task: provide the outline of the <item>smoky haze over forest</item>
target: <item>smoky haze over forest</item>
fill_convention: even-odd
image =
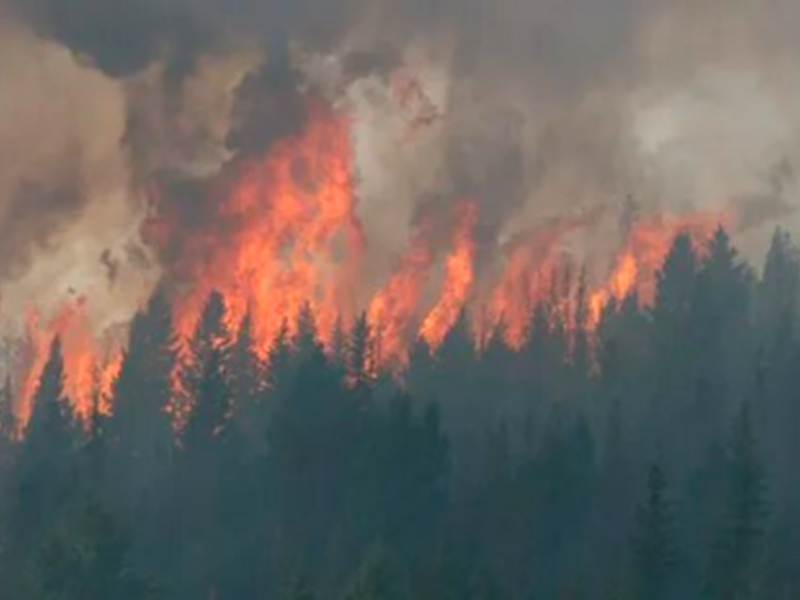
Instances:
[[[796,1],[612,0],[0,0],[0,472],[0,598],[79,600],[326,599],[365,600],[768,600],[800,596],[800,487],[796,474],[800,422],[800,251],[791,239],[800,227],[797,171],[800,156],[800,5]]]
[[[360,214],[370,243],[370,285],[377,285],[405,247],[421,212],[470,196],[482,204],[478,231],[481,262],[493,262],[506,241],[549,217],[600,206],[611,219],[628,196],[647,207],[673,211],[734,206],[743,214],[741,228],[749,230],[780,218],[791,223],[796,201],[794,170],[798,126],[793,108],[798,97],[796,26],[800,13],[794,2],[776,0],[764,8],[738,3],[615,0],[559,2],[433,0],[429,2],[278,2],[182,0],[110,3],[81,0],[3,1],[3,20],[4,146],[9,153],[0,186],[3,228],[9,232],[3,258],[4,294],[10,313],[20,313],[31,293],[57,303],[69,287],[92,290],[98,322],[125,320],[149,292],[164,266],[141,260],[151,252],[138,241],[138,227],[156,189],[193,224],[219,215],[186,189],[205,190],[237,162],[302,128],[308,114],[298,96],[313,90],[334,104],[346,106],[353,120]],[[94,258],[108,248],[135,281],[117,293],[104,285],[107,268]],[[422,98],[408,110],[393,97],[389,80],[408,73],[419,83]],[[611,253],[617,241],[607,227],[582,245]],[[769,226],[745,239],[748,250],[764,255]],[[86,232],[104,232],[88,243]]]

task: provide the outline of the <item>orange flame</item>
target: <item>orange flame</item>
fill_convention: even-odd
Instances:
[[[438,348],[447,333],[455,324],[471,290],[474,280],[475,243],[473,237],[478,215],[477,206],[474,202],[466,202],[459,207],[459,219],[452,252],[447,258],[445,278],[440,299],[423,322],[421,333],[432,350]]]
[[[92,334],[88,317],[86,313],[87,301],[84,297],[64,304],[51,320],[43,326],[38,312],[34,310],[29,311],[26,324],[28,353],[25,357],[18,398],[17,413],[21,426],[25,427],[32,413],[34,397],[38,390],[39,382],[49,356],[51,345],[57,337],[61,339],[65,374],[64,391],[76,416],[86,424],[95,408],[95,400],[99,403],[98,409],[106,415],[109,411],[113,386],[121,367],[122,353],[120,349],[112,347],[106,359],[101,358],[101,344]]]
[[[360,307],[356,304],[366,240],[358,216],[350,119],[333,108],[312,100],[305,129],[276,143],[263,156],[235,165],[223,185],[202,209],[214,211],[192,226],[157,203],[158,216],[146,221],[143,233],[152,246],[173,260],[168,276],[176,279],[174,314],[184,364],[192,360],[189,344],[209,294],[220,291],[226,303],[228,332],[234,336],[247,312],[252,320],[253,348],[262,360],[284,325],[295,336],[299,314],[308,305],[323,343],[329,344],[338,323],[349,324]],[[555,218],[533,231],[523,232],[503,248],[503,264],[492,282],[476,273],[478,209],[475,201],[465,201],[457,206],[453,233],[440,242],[436,239],[441,224],[429,213],[415,227],[408,250],[384,285],[367,299],[366,316],[374,338],[375,362],[381,369],[404,365],[409,344],[419,337],[436,350],[465,309],[481,316],[477,325],[479,345],[500,329],[508,346],[519,349],[526,341],[532,313],[541,302],[568,328],[576,326],[574,278],[564,265],[562,244],[577,232],[598,222],[603,209]],[[102,412],[111,412],[112,389],[122,364],[122,350],[93,338],[84,299],[65,304],[47,323],[33,310],[27,321],[29,354],[24,360],[18,402],[20,422],[27,422],[53,338],[61,336],[66,374],[65,391],[76,414],[86,421],[99,400]],[[720,213],[691,213],[681,217],[665,215],[640,219],[632,224],[614,258],[607,279],[587,293],[587,327],[595,328],[607,307],[635,292],[643,305],[654,301],[657,274],[677,233],[689,233],[698,250],[719,224],[730,225],[730,216]],[[397,80],[395,89],[402,107],[425,116],[416,125],[429,126],[437,115],[414,81]],[[177,368],[173,379],[176,421],[185,418],[181,372]],[[444,276],[434,298],[427,298],[428,284],[442,258]]]
[[[198,237],[183,254],[181,269],[193,284],[191,290],[176,303],[177,330],[184,340],[191,336],[208,295],[215,289],[223,294],[229,311],[230,328],[233,332],[246,312],[251,311],[256,348],[263,358],[284,321],[293,327],[304,304],[309,303],[323,340],[329,337],[341,312],[353,309],[353,284],[363,248],[363,233],[356,213],[349,123],[347,119],[320,104],[312,103],[309,122],[301,135],[278,142],[264,158],[248,163],[219,207],[219,219],[232,226],[218,233]]]
[[[480,342],[485,342],[501,324],[506,342],[512,348],[519,349],[526,340],[531,315],[537,304],[546,300],[553,286],[553,279],[558,269],[560,255],[559,246],[568,236],[598,220],[602,213],[597,210],[591,210],[581,214],[553,219],[540,228],[517,236],[508,246],[506,263],[500,280],[490,294],[485,321],[481,326],[483,330]]]
[[[725,212],[695,212],[679,217],[664,215],[649,218],[634,223],[622,249],[618,254],[615,265],[606,283],[599,289],[592,293],[589,299],[589,326],[595,326],[599,321],[603,311],[612,299],[619,303],[635,291],[641,302],[647,306],[655,300],[656,276],[670,250],[673,241],[677,235],[686,234],[690,236],[696,252],[702,256],[705,244],[718,226],[730,226],[733,217]]]
[[[409,328],[417,312],[422,293],[422,289],[434,264],[434,258],[429,242],[432,232],[430,219],[421,223],[408,251],[397,270],[385,287],[377,292],[372,299],[367,312],[368,321],[377,341],[378,364],[388,364],[403,360],[408,339]]]

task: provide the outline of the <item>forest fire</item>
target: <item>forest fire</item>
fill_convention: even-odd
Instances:
[[[26,323],[26,348],[23,354],[24,374],[20,379],[17,417],[21,423],[27,422],[32,411],[34,398],[44,366],[49,356],[51,346],[56,337],[61,341],[64,359],[65,390],[73,411],[80,420],[87,421],[95,408],[106,414],[111,410],[110,402],[114,383],[121,366],[123,354],[120,348],[113,343],[102,343],[94,338],[85,311],[87,299],[79,298],[64,305],[58,313],[48,322],[43,323],[41,315],[33,309],[29,312]]]
[[[635,222],[632,226],[621,250],[616,257],[613,270],[603,286],[592,293],[589,299],[590,324],[598,324],[603,311],[611,300],[620,302],[632,293],[636,294],[640,302],[647,306],[653,302],[656,292],[656,277],[675,237],[680,234],[685,234],[690,237],[696,253],[700,256],[704,255],[706,243],[719,226],[730,227],[732,223],[732,217],[726,213],[711,213],[700,212],[678,217],[664,215]]]
[[[713,600],[800,599],[800,480],[797,476],[800,370],[800,1],[724,2],[709,0],[264,1],[256,0],[0,0],[0,600],[523,600]]]
[[[370,326],[377,365],[395,372],[406,363],[408,347],[420,337],[434,353],[465,310],[472,315],[479,345],[500,329],[508,346],[518,349],[525,343],[532,314],[538,305],[557,303],[567,327],[576,327],[570,308],[577,290],[576,278],[565,273],[563,240],[595,225],[604,215],[596,209],[573,216],[556,218],[517,236],[505,248],[501,273],[490,278],[478,271],[476,229],[480,215],[477,202],[463,199],[447,217],[447,226],[428,213],[419,218],[405,254],[383,284],[369,292],[367,304],[360,306],[357,290],[363,288],[361,268],[367,244],[360,216],[349,118],[320,102],[309,102],[309,119],[303,131],[278,142],[261,157],[243,162],[212,191],[213,203],[197,204],[198,210],[211,210],[199,226],[186,226],[184,215],[164,207],[143,225],[143,236],[157,252],[174,256],[169,276],[174,283],[174,320],[184,362],[191,360],[189,343],[210,293],[221,292],[226,304],[228,329],[233,337],[244,317],[249,315],[254,352],[264,361],[283,327],[293,337],[302,310],[311,311],[320,341],[328,348],[338,324],[349,329],[362,309]],[[32,399],[53,338],[62,338],[67,391],[78,418],[87,421],[97,401],[106,412],[123,356],[120,348],[94,341],[84,309],[90,298],[67,303],[49,323],[32,311],[28,324],[29,352],[20,375],[18,417],[23,424],[30,416]],[[718,225],[731,223],[724,214],[698,213],[677,217],[662,215],[639,219],[631,224],[603,284],[588,287],[586,328],[595,329],[607,305],[635,293],[645,306],[653,302],[657,273],[677,233],[688,233],[699,250]],[[476,285],[494,279],[493,286]]]
[[[250,310],[257,347],[266,350],[284,322],[292,329],[305,303],[312,309],[322,340],[328,340],[340,311],[352,304],[352,274],[357,267],[363,247],[360,225],[355,214],[355,199],[347,120],[315,104],[306,130],[300,137],[279,143],[263,160],[255,160],[246,165],[223,201],[217,205],[214,222],[224,223],[218,230],[202,231],[188,242],[175,268],[177,273],[190,283],[187,292],[179,295],[175,310],[178,332],[182,339],[190,338],[208,295],[216,289],[226,298],[232,330]],[[180,222],[170,222],[169,230],[180,227]]]
[[[454,237],[452,252],[447,256],[445,266],[445,275],[439,300],[422,323],[421,335],[432,349],[438,348],[449,329],[453,327],[468,298],[474,279],[475,243],[473,237],[477,219],[477,206],[469,202],[459,207],[459,221],[457,231]]]

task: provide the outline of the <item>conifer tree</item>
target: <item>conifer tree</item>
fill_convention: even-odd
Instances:
[[[64,498],[74,473],[74,455],[76,448],[75,430],[68,401],[64,392],[64,368],[60,338],[56,338],[51,346],[49,358],[42,372],[37,390],[34,396],[32,413],[14,470],[17,493],[13,524],[16,532],[25,538],[35,538],[42,526],[50,520]]]
[[[232,402],[232,394],[223,369],[224,362],[223,349],[216,347],[210,349],[205,361],[201,377],[196,388],[193,407],[184,432],[184,450],[189,454],[195,453],[202,455],[224,444],[230,433],[230,421]]]
[[[676,564],[676,555],[671,508],[667,496],[668,491],[666,475],[660,461],[656,460],[649,468],[647,477],[646,496],[638,508],[636,516],[636,529],[633,543],[634,561],[634,572],[636,577],[637,597],[641,600],[658,600],[667,597],[670,583]]]
[[[0,389],[0,474],[8,470],[12,463],[17,445],[18,427],[18,422],[14,410],[14,392],[10,376],[6,380],[5,384]]]
[[[224,349],[225,353],[224,359],[226,364],[229,360],[231,343],[226,324],[226,309],[224,297],[220,293],[215,291],[210,294],[205,304],[204,308],[189,345],[190,355],[185,358],[183,378],[184,382],[184,392],[190,396],[185,400],[189,408],[195,400],[197,389],[203,378],[206,365],[215,349]]]
[[[254,337],[252,314],[248,311],[243,320],[230,350],[227,354],[225,373],[232,395],[232,415],[239,429],[250,446],[261,451],[263,433],[266,427],[267,411],[265,394],[267,383],[266,363],[259,358]]]
[[[371,329],[365,312],[357,320],[352,330],[347,347],[347,374],[351,384],[357,389],[362,390],[369,388],[372,382],[375,357],[373,350]]]
[[[758,458],[749,405],[744,403],[737,418],[732,442],[728,488],[724,519],[712,552],[706,589],[711,600],[753,600],[758,598],[762,563],[762,540],[765,530],[766,507],[765,498],[766,485],[764,472]]]
[[[177,342],[173,326],[172,309],[163,290],[158,290],[151,298],[145,311],[136,314],[130,328],[129,343],[113,393],[113,414],[107,425],[107,435],[110,467],[114,473],[120,474],[113,482],[119,496],[127,502],[137,504],[156,489],[166,475],[172,458],[173,434],[171,411],[173,402],[173,380],[177,372]]]

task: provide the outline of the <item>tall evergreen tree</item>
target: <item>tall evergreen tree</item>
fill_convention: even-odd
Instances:
[[[658,600],[668,597],[670,581],[674,575],[676,560],[676,553],[671,509],[667,497],[667,482],[665,473],[660,461],[655,461],[648,470],[646,496],[637,511],[636,518],[636,531],[634,539],[634,570],[637,586],[637,597],[641,600]]]
[[[189,356],[184,357],[183,374],[183,383],[184,391],[189,397],[185,399],[187,412],[196,398],[197,390],[205,374],[204,370],[214,350],[225,348],[225,363],[229,362],[231,341],[226,322],[226,311],[225,300],[221,293],[216,291],[211,293],[206,301],[200,318],[189,344]]]
[[[375,364],[375,360],[371,329],[365,312],[357,320],[350,335],[347,347],[347,374],[351,384],[357,389],[362,390],[367,389],[372,383]]]
[[[224,348],[215,347],[210,349],[203,366],[202,376],[196,388],[192,410],[187,422],[183,440],[184,450],[190,454],[194,453],[201,454],[216,450],[217,446],[223,445],[231,433],[230,421],[232,405],[232,393],[224,372]]]
[[[176,560],[184,566],[180,571],[192,574],[184,583],[186,593],[195,596],[211,589],[223,594],[227,590],[226,573],[234,571],[229,560],[238,555],[232,541],[236,533],[244,534],[234,528],[239,507],[248,505],[241,477],[240,440],[231,420],[232,394],[225,372],[225,348],[217,345],[209,348],[201,376],[195,388],[193,406],[183,433],[182,444],[173,483],[174,489],[174,524],[177,529],[176,537],[179,541]]]
[[[227,355],[226,374],[231,389],[233,401],[233,414],[238,425],[251,446],[260,447],[260,441],[266,426],[267,419],[264,393],[267,385],[264,361],[260,359],[254,337],[252,314],[248,311],[242,321],[235,339]]]
[[[10,376],[6,380],[5,384],[0,389],[0,478],[11,467],[17,445],[18,423],[14,410],[14,392]]]
[[[173,383],[177,370],[177,342],[173,326],[172,309],[163,290],[158,290],[151,298],[145,311],[136,314],[131,325],[129,343],[113,393],[113,415],[107,425],[109,460],[109,468],[118,475],[113,482],[117,495],[127,503],[139,505],[157,491],[167,474],[172,456],[173,434],[171,413],[173,401]]]
[[[798,307],[798,294],[800,294],[800,252],[793,243],[789,233],[779,228],[774,233],[765,261],[758,297],[758,309],[757,313],[760,327],[764,333],[778,333],[782,331],[793,332],[796,322]]]
[[[766,511],[765,500],[765,475],[758,458],[749,405],[744,403],[737,418],[733,439],[729,478],[729,486],[724,520],[712,553],[707,586],[708,596],[714,600],[751,600],[759,598],[760,570],[762,566],[761,545],[764,532]]]
[[[43,370],[33,401],[33,410],[16,463],[13,475],[17,491],[12,524],[19,537],[23,539],[34,539],[51,518],[65,498],[75,472],[73,460],[77,442],[69,402],[64,393],[64,368],[61,341],[57,338],[51,346],[49,358]]]

